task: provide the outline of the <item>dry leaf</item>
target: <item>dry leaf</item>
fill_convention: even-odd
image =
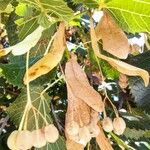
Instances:
[[[65,43],[64,39],[65,33],[65,26],[64,22],[61,22],[60,24],[54,40],[51,51],[41,59],[32,66],[31,67],[30,69],[29,67],[28,74],[28,82],[27,79],[27,71],[24,78],[24,82],[26,85],[26,83],[31,81],[47,73],[53,69],[61,60],[65,49]]]
[[[98,41],[98,40],[95,35],[94,29],[90,29],[92,30],[91,35],[92,47],[94,51],[94,52],[96,55],[97,56],[100,58],[105,60],[112,66],[116,69],[123,74],[125,74],[129,76],[139,76],[144,80],[145,86],[148,86],[149,82],[149,74],[146,70],[142,69],[139,68],[131,65],[119,60],[117,60],[113,58],[108,57],[104,55],[100,54],[97,41]],[[93,26],[90,27],[93,28]]]
[[[84,146],[81,144],[77,143],[72,140],[68,138],[66,141],[66,144],[67,150],[84,150]]]
[[[44,31],[44,28],[41,26],[40,26],[36,29],[30,34],[22,41],[15,45],[4,49],[0,49],[0,57],[6,55],[11,51],[12,51],[12,54],[15,55],[22,55],[29,51],[30,49],[36,45],[39,40],[41,36],[43,31]]]
[[[102,99],[99,93],[96,91],[94,89],[89,83],[85,73],[81,68],[79,64],[77,62],[75,57],[72,57],[69,62],[66,63],[65,73],[66,77],[67,83],[71,89],[74,95],[85,102],[86,103],[95,110],[99,112],[102,112],[104,109],[104,105],[102,101]]]
[[[113,150],[113,149],[108,139],[107,139],[101,126],[99,125],[100,130],[99,134],[96,138],[96,140],[101,150]]]
[[[128,41],[128,40],[125,34],[117,24],[114,20],[109,14],[108,12],[104,11],[104,14],[102,18],[98,24],[95,30],[97,38],[102,38],[103,44],[103,49],[110,53],[111,54],[121,59],[126,59],[128,55],[130,52],[130,47]]]

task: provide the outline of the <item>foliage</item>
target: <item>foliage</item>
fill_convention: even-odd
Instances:
[[[33,145],[32,149],[47,150],[64,150],[103,149],[149,149],[150,135],[149,97],[150,93],[149,75],[150,71],[150,46],[149,44],[150,38],[149,34],[150,30],[149,26],[150,22],[149,0],[46,0],[0,0],[0,11],[0,107],[0,149],[8,149],[7,144],[7,140],[10,134],[15,130],[21,133],[22,130],[28,130],[33,136],[33,132],[37,130],[41,131],[41,135],[46,135],[45,127],[52,123],[59,132],[59,138],[52,142],[46,142],[45,145],[37,147]],[[139,32],[143,32],[145,39],[143,46],[136,49],[138,45],[130,43],[129,37],[132,33],[134,38]],[[105,126],[107,126],[107,122],[102,127],[102,122],[108,116],[112,128],[110,132],[105,132]],[[118,117],[122,117],[123,127],[116,121]],[[121,132],[115,132],[114,123]],[[50,137],[54,137],[57,133],[51,133]],[[17,147],[16,143],[17,135],[13,143]],[[99,20],[94,18],[97,13]]]

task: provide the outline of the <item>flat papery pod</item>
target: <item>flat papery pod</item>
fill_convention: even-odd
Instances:
[[[97,57],[98,57],[105,60],[112,66],[116,69],[123,74],[130,76],[139,76],[144,80],[145,86],[148,86],[149,82],[149,73],[145,70],[131,65],[119,60],[117,60],[113,58],[108,57],[104,55],[100,54],[98,45],[97,41],[98,39],[96,38],[94,30],[92,28],[94,26],[91,26],[91,31],[92,31],[91,34],[92,32],[91,36],[92,46],[93,50]],[[92,22],[91,23],[92,25]]]
[[[71,110],[73,114],[73,118],[80,126],[81,127],[85,125],[88,125],[90,121],[91,116],[90,115],[91,108],[83,101],[74,95],[73,92],[69,86],[67,86],[68,98],[68,104],[69,108],[68,109],[70,108],[70,112]]]
[[[125,34],[122,30],[117,24],[114,19],[110,16],[108,12],[104,11],[104,14],[102,18],[98,24],[95,30],[97,38],[101,38],[103,43],[103,49],[110,53],[111,54],[121,59],[126,59],[128,55],[130,52],[130,46],[128,42],[128,40]]]
[[[84,150],[84,146],[81,144],[77,143],[70,139],[68,139],[67,138],[66,143],[67,150]]]
[[[90,116],[91,109],[86,103],[74,95],[73,92],[68,84],[67,85],[68,102],[67,112],[66,115],[65,128],[68,135],[75,135],[79,133],[79,128],[80,128],[89,124],[91,120],[91,114]]]
[[[105,135],[103,130],[101,126],[99,125],[100,130],[99,134],[96,138],[96,140],[101,150],[113,150],[113,147],[112,147],[110,142],[106,136]]]
[[[100,54],[97,56],[105,60],[112,66],[120,72],[129,76],[140,76],[144,81],[145,86],[148,86],[149,84],[149,74],[146,70],[133,66],[122,61],[111,58],[101,54]]]
[[[65,74],[67,84],[71,90],[74,96],[80,99],[86,103],[92,108],[98,112],[102,112],[104,109],[104,105],[102,101],[102,99],[99,93],[96,91],[94,89],[89,83],[85,73],[81,68],[79,64],[78,64],[75,56],[72,56],[70,60],[66,63]]]
[[[43,75],[49,72],[55,67],[56,67],[61,60],[65,49],[65,37],[64,39],[65,33],[65,23],[63,22],[61,22],[58,29],[52,46],[49,53],[43,57],[43,58],[38,61],[32,66],[29,68],[28,73],[28,81],[27,80],[27,71],[25,74],[24,79],[24,83],[27,84],[27,82],[31,82],[30,81],[34,80],[42,75]]]
[[[15,55],[22,55],[29,51],[30,49],[36,45],[39,40],[41,36],[43,31],[44,31],[44,28],[41,26],[40,25],[37,29],[27,36],[24,40],[13,46],[3,49],[0,50],[0,57],[6,55],[10,52],[12,51],[12,54]]]

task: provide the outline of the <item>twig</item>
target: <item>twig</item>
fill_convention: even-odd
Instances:
[[[2,134],[3,130],[5,127],[6,125],[7,127],[7,121],[9,120],[9,116],[8,115],[3,119],[2,123],[3,122],[0,128],[0,136]]]

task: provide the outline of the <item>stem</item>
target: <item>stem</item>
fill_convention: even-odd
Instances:
[[[52,43],[52,41],[53,41],[55,36],[57,35],[55,33],[51,38],[49,42],[45,52],[44,55],[45,56],[48,52]]]
[[[118,116],[119,118],[119,115],[116,107],[109,98],[105,89],[105,95],[107,99],[110,103],[111,104],[117,118]]]

